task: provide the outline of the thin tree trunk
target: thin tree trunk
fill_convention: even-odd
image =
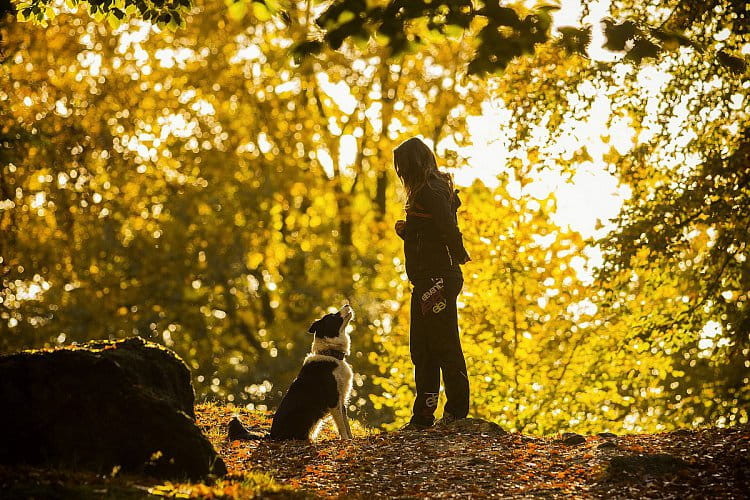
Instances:
[[[381,97],[382,103],[381,124],[378,140],[375,144],[384,143],[383,138],[387,138],[388,130],[388,126],[392,117],[397,95],[398,87],[401,76],[401,69],[397,74],[395,80],[392,81],[389,64],[385,63],[384,68],[380,76]],[[386,197],[389,180],[388,175],[388,169],[390,165],[390,154],[386,155],[385,152],[380,152],[384,161],[380,166],[376,179],[376,191],[375,193],[376,221],[383,221],[387,210],[387,201]],[[386,58],[387,54],[382,57]]]
[[[508,266],[509,272],[510,289],[511,295],[510,301],[512,317],[513,343],[512,356],[513,354],[514,378],[514,399],[515,403],[514,420],[514,428],[517,429],[519,424],[519,419],[518,415],[519,409],[519,402],[518,398],[520,390],[518,376],[518,368],[517,351],[519,340],[519,329],[517,317],[516,287],[513,266],[513,262]]]

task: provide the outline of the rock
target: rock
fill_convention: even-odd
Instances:
[[[609,468],[609,474],[610,478],[618,478],[624,475],[652,475],[677,472],[684,469],[690,468],[689,464],[680,458],[667,454],[638,454],[640,455],[621,456],[617,456],[610,459]]]
[[[496,423],[476,418],[465,418],[457,420],[446,426],[446,427],[458,432],[464,432],[485,433],[498,436],[508,434],[505,430]]]
[[[676,436],[687,436],[691,435],[693,431],[689,430],[691,429],[680,428],[675,430],[670,433]]]
[[[255,440],[264,438],[267,434],[256,432],[252,432],[247,430],[239,419],[239,418],[235,416],[230,421],[227,427],[227,436],[229,440]]]
[[[539,444],[543,442],[543,439],[536,437],[523,434],[517,434],[521,441],[525,443],[532,443]]]
[[[562,436],[562,442],[567,445],[575,445],[582,444],[586,442],[586,438],[580,434],[572,433],[564,433]]]
[[[250,434],[241,422],[237,417],[233,417],[228,426],[228,431],[227,436],[229,440],[244,440],[250,438]]]
[[[118,466],[124,471],[148,474],[156,477],[201,479],[211,474],[226,474],[226,466],[194,422],[194,395],[188,367],[174,352],[136,337],[116,342],[102,341],[52,350],[26,351],[0,357],[0,396],[4,409],[0,414],[0,464],[24,464],[78,467],[108,474]]]
[[[616,438],[617,436],[616,434],[609,432],[601,432],[596,435],[603,438]]]

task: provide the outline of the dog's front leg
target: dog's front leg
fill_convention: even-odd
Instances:
[[[347,411],[346,403],[342,403],[341,408],[342,408],[342,412],[344,424],[346,428],[348,439],[352,439],[353,435],[351,431]]]
[[[349,439],[350,437],[348,432],[346,418],[341,406],[336,407],[331,409],[330,413],[331,413],[339,435],[341,439]]]

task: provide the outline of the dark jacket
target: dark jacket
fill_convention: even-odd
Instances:
[[[406,271],[410,281],[434,277],[462,277],[459,263],[463,263],[468,256],[463,244],[462,235],[458,228],[456,212],[461,204],[457,190],[449,197],[426,186],[416,193],[406,215],[406,225],[399,235],[404,241]]]

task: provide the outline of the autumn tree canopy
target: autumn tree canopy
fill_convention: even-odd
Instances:
[[[296,60],[319,52],[326,46],[338,50],[347,39],[364,45],[371,39],[377,39],[391,57],[420,49],[430,43],[439,43],[446,38],[466,37],[473,54],[468,70],[470,74],[502,72],[513,58],[534,52],[536,45],[551,41],[551,13],[561,8],[556,2],[540,2],[532,9],[521,3],[501,5],[497,1],[445,0],[397,0],[368,2],[361,0],[337,0],[330,2],[306,2],[306,10],[309,15],[315,3],[322,6],[305,38],[296,40],[292,52]],[[604,20],[606,27],[603,32],[606,49],[624,53],[625,58],[637,63],[678,47],[689,47],[702,52],[706,49],[706,40],[697,33],[684,34],[695,24],[709,24],[712,17],[735,25],[738,36],[746,34],[749,14],[741,1],[712,2],[677,2],[673,5],[653,5],[652,9],[670,9],[667,19],[654,26],[650,15],[638,9],[622,9],[631,16],[618,22],[610,18]],[[82,6],[97,21],[107,20],[113,27],[128,19],[143,19],[164,28],[176,29],[185,26],[185,18],[194,6],[193,0],[67,0],[70,6]],[[277,0],[229,0],[226,7],[236,17],[243,17],[251,11],[256,22],[265,22],[276,16],[283,24],[290,26],[297,21],[290,13],[295,10],[294,3]],[[579,26],[562,26],[554,38],[556,44],[570,53],[586,54],[592,35],[592,24],[583,23]],[[52,0],[13,0],[3,9],[17,13],[19,19],[32,21],[44,25],[55,13]],[[715,54],[719,63],[739,74],[746,69],[746,61],[730,50],[719,49]]]
[[[392,167],[391,150],[408,136],[420,135],[433,145],[443,167],[490,171],[495,182],[462,186],[462,228],[470,256],[459,312],[474,398],[471,412],[517,431],[547,433],[565,429],[662,429],[677,426],[747,422],[750,339],[748,236],[750,205],[746,56],[750,51],[744,2],[615,2],[596,16],[585,1],[582,7],[471,2],[187,2],[139,1],[62,3],[12,0],[2,24],[0,123],[0,351],[138,334],[173,348],[190,364],[200,396],[273,408],[310,345],[306,326],[324,310],[348,299],[359,313],[353,334],[356,395],[351,403],[362,421],[395,426],[407,415],[412,387],[408,348],[408,289],[399,239],[390,228],[402,215],[403,193]],[[543,184],[553,177],[574,183],[584,171],[608,172],[627,194],[617,219],[586,235],[558,221],[558,197]],[[478,168],[469,157],[478,145],[477,116],[505,155]]]

